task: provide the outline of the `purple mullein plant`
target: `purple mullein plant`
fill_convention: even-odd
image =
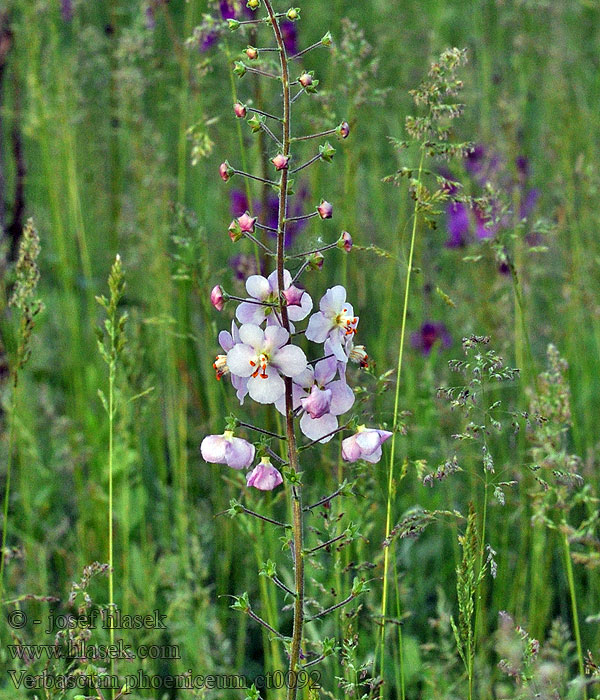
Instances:
[[[235,176],[246,177],[278,192],[272,212],[266,211],[236,190],[232,195],[233,218],[228,233],[234,243],[245,237],[260,247],[265,260],[273,262],[275,267],[262,274],[250,274],[245,281],[247,297],[230,295],[217,283],[210,293],[210,302],[220,312],[228,301],[238,302],[231,331],[222,331],[218,339],[225,353],[218,356],[214,366],[218,378],[229,375],[241,403],[246,396],[261,405],[272,405],[285,416],[285,436],[229,417],[224,434],[205,437],[202,444],[203,459],[238,469],[251,466],[256,452],[261,459],[246,477],[247,486],[266,492],[285,484],[291,500],[292,523],[289,547],[293,568],[293,626],[290,638],[277,633],[286,645],[290,673],[286,700],[296,700],[299,671],[305,665],[314,665],[334,651],[335,646],[324,640],[321,655],[305,664],[307,658],[303,643],[303,630],[306,619],[304,561],[329,543],[305,550],[303,513],[342,494],[343,488],[313,506],[303,506],[303,483],[310,484],[310,472],[305,470],[300,481],[300,454],[305,450],[324,443],[343,430],[355,430],[353,419],[340,426],[340,417],[353,407],[355,396],[346,379],[346,367],[349,359],[366,368],[368,359],[364,346],[353,346],[359,321],[342,285],[331,287],[319,301],[319,310],[313,313],[313,300],[299,280],[306,271],[321,269],[324,260],[323,251],[336,248],[344,255],[352,250],[352,236],[345,230],[331,243],[300,253],[289,254],[292,230],[297,237],[310,219],[331,219],[335,207],[325,199],[307,200],[306,188],[300,189],[294,204],[290,202],[294,174],[320,161],[331,162],[336,151],[326,140],[304,160],[294,151],[325,137],[348,138],[350,129],[346,121],[316,134],[292,135],[291,116],[294,104],[316,92],[320,80],[295,65],[309,50],[332,45],[330,33],[303,51],[297,51],[295,22],[300,19],[299,7],[277,13],[271,0],[248,0],[247,6],[254,13],[249,20],[238,14],[226,17],[231,31],[251,29],[255,38],[261,25],[271,25],[276,45],[263,48],[252,46],[246,50],[247,62],[235,61],[234,73],[242,79],[248,72],[277,82],[283,99],[280,113],[276,108],[267,113],[240,102],[233,107],[238,119],[246,119],[253,133],[263,131],[274,143],[269,157],[275,178],[271,180],[238,170],[225,160],[218,171],[225,183]],[[362,459],[373,464],[382,457],[381,446],[392,433],[359,425],[357,433],[344,441],[343,459],[353,462]],[[256,448],[234,434],[240,427],[260,433],[262,441]],[[247,594],[242,595],[233,606],[275,631],[251,611]],[[272,438],[286,443],[287,460],[280,459],[267,443]],[[363,582],[356,579],[350,596],[342,604],[349,602],[365,589]],[[243,512],[283,526],[238,504],[229,513]],[[221,14],[232,14],[233,4],[221,3]],[[273,73],[272,52],[278,57],[279,73]],[[309,441],[300,444],[298,429]],[[268,246],[272,235],[276,242],[274,251]],[[271,458],[279,461],[279,470],[271,462]]]

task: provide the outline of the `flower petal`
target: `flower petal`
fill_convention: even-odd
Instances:
[[[292,306],[288,307],[288,318],[293,321],[298,321],[302,320],[308,316],[312,310],[313,306],[313,302],[311,296],[305,291],[301,298],[300,306]]]
[[[263,301],[271,294],[271,286],[266,278],[261,275],[250,275],[246,281],[246,289],[250,297]]]
[[[264,331],[265,343],[266,347],[270,349],[275,349],[283,347],[289,341],[289,334],[286,329],[278,325],[268,325]]]
[[[356,439],[357,445],[359,446],[364,457],[373,453],[381,446],[381,439],[377,430],[367,429],[357,434]]]
[[[255,453],[255,449],[253,445],[245,440],[240,438],[233,437],[228,444],[227,455],[227,465],[235,469],[243,469],[249,467],[253,460]]]
[[[314,373],[316,382],[323,387],[331,382],[335,377],[337,370],[337,362],[335,357],[329,357],[316,363]]]
[[[336,430],[338,426],[337,418],[329,413],[325,414],[319,418],[314,419],[306,412],[300,420],[300,429],[305,436],[312,440],[318,440],[323,444],[329,442],[334,436],[329,434]],[[324,438],[325,435],[329,436]]]
[[[224,330],[219,333],[218,337],[218,341],[223,350],[227,352],[234,346],[234,342],[231,334],[227,331]]]
[[[272,354],[271,364],[276,367],[285,375],[289,377],[294,377],[300,374],[306,369],[307,363],[306,357],[302,349],[294,345],[287,345],[276,352]]]
[[[240,339],[242,343],[249,345],[254,348],[262,350],[265,341],[264,332],[257,324],[245,324],[241,326],[239,331],[240,335]]]
[[[356,441],[356,435],[352,435],[342,441],[342,458],[346,461],[350,462],[354,462],[360,459],[362,455],[361,450]]]
[[[341,312],[346,299],[346,291],[344,287],[340,285],[337,285],[327,290],[327,291],[320,301],[320,310],[326,315],[334,317]]]
[[[351,409],[355,401],[355,396],[353,391],[344,380],[339,380],[328,384],[328,388],[332,393],[330,412],[334,415],[342,415]]]
[[[210,463],[218,463],[225,464],[228,445],[228,442],[224,435],[209,435],[202,440],[201,447],[201,453],[204,460]]]
[[[307,339],[314,342],[321,343],[326,340],[330,332],[334,327],[333,321],[325,316],[325,314],[320,311],[312,315],[309,320],[305,334]]]
[[[248,345],[238,343],[227,354],[227,365],[231,373],[240,377],[249,377],[255,370],[257,362],[257,353],[253,348]]]
[[[248,302],[241,302],[236,309],[236,317],[240,323],[245,324],[260,325],[265,319],[267,307]]]
[[[262,376],[251,377],[248,381],[248,391],[251,398],[259,403],[266,404],[274,403],[285,393],[285,385],[283,380],[275,369],[271,367],[267,367],[266,372],[266,378]]]

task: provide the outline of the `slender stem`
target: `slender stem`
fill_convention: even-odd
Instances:
[[[302,668],[305,669],[315,665],[327,658],[326,655],[320,655],[320,656],[307,663],[303,664]]]
[[[244,232],[243,235],[254,243],[268,254],[272,256],[276,255],[269,248],[258,239],[254,236],[248,232]]]
[[[315,364],[323,360],[329,359],[330,358],[334,356],[333,354],[328,354],[330,355],[323,356],[319,358],[313,360],[309,360],[308,363],[309,364]]]
[[[305,554],[308,555],[312,554],[337,542],[341,540],[346,536],[345,533],[343,533],[313,548],[306,550]]]
[[[304,89],[302,88],[291,100],[291,104],[292,104],[304,93]]]
[[[296,700],[298,684],[298,673],[304,621],[304,569],[301,485],[294,485],[291,491],[292,509],[294,576],[295,594],[292,639],[290,650],[289,667],[291,681],[288,685],[287,700]],[[283,100],[283,125],[282,132],[283,156],[290,156],[291,117],[291,106],[289,73],[287,53],[279,25],[270,0],[264,0],[279,49]],[[277,246],[277,276],[279,289],[284,290],[285,233],[287,210],[288,186],[288,170],[281,170],[279,196]],[[299,470],[298,453],[294,426],[293,387],[291,378],[285,377],[286,428],[288,459],[291,470],[297,474]],[[280,310],[283,327],[289,332],[290,328],[287,306],[281,302]]]
[[[304,510],[309,511],[320,506],[328,503],[339,495],[342,494],[346,487],[346,484],[344,483],[333,493],[329,496],[325,497],[314,504],[305,507]]]
[[[249,173],[241,170],[236,169],[232,169],[234,174],[238,175],[269,185],[274,186],[278,186],[278,183]]]
[[[334,248],[338,246],[338,242],[335,242],[322,247],[289,256],[290,259],[299,258],[305,257],[310,255],[328,250]]]
[[[276,116],[262,110],[255,108],[251,107],[247,107],[247,111],[256,113],[271,119],[281,122],[283,121],[281,117]]]
[[[246,65],[246,70],[249,72],[254,73],[259,75],[277,80],[281,80],[281,77],[275,74],[256,68]]]
[[[256,227],[261,229],[264,230],[269,231],[273,233],[277,233],[278,229],[270,227],[260,223],[256,220],[255,225]]]
[[[349,423],[345,425],[334,430],[327,434],[300,447],[299,450],[300,451],[307,449],[320,442],[325,438],[331,436],[329,435],[334,435],[347,429],[349,425]]]
[[[8,525],[8,515],[10,495],[13,447],[15,426],[15,418],[17,403],[18,371],[14,373],[13,392],[11,400],[10,423],[8,439],[7,468],[3,509],[2,532],[2,549],[0,557],[0,602],[4,596],[4,573],[6,554],[7,535]]]
[[[254,613],[252,610],[248,610],[247,613],[251,618],[264,627],[280,639],[286,639],[286,637],[279,632],[270,625],[264,620]]]
[[[291,61],[296,60],[307,53],[316,48],[323,45],[321,41],[318,41],[295,54],[288,59]]]
[[[309,214],[294,217],[290,217],[286,219],[286,223],[297,221],[301,221],[310,219],[320,215],[320,214],[316,211]]]
[[[391,444],[388,478],[385,535],[385,541],[389,537],[391,526],[394,477],[394,463],[397,426],[399,410],[400,384],[403,359],[409,296],[418,219],[418,198],[414,206],[413,221],[404,297],[400,341],[397,365],[397,373],[393,420],[393,431]],[[386,547],[384,551],[384,561],[383,586],[381,612],[381,632],[378,646],[380,650],[380,675],[383,679],[385,655],[385,626],[387,613],[389,560],[390,548]],[[420,183],[423,168],[425,155],[425,150],[422,146],[417,179]],[[383,694],[383,685],[380,693]]]
[[[266,124],[262,123],[261,125],[261,129],[281,148],[282,147],[282,143],[281,142]]]
[[[579,674],[583,680],[585,672],[579,621],[577,599],[569,541],[567,533],[563,531],[563,543],[564,549],[566,570],[571,601],[571,605],[573,621],[573,626],[576,643]],[[586,684],[583,688],[583,699],[587,700],[588,696]]]
[[[295,593],[290,589],[276,576],[272,576],[271,579],[277,586],[288,594],[293,597],[295,597]]]
[[[292,142],[297,142],[309,140],[329,135],[336,133],[337,128],[331,128],[333,129],[326,130],[318,133],[297,137],[292,137]]]
[[[292,174],[296,173],[308,167],[316,161],[321,159],[321,155],[317,154],[309,160],[303,164],[292,170],[291,171]]]
[[[306,260],[301,266],[296,274],[293,279],[291,285],[294,285],[299,278],[306,269],[310,263],[310,261]],[[294,334],[294,335],[298,335],[303,333],[306,331],[299,331]]]
[[[115,355],[116,351],[115,342],[115,318],[113,313],[112,323],[111,340],[111,362],[109,368],[109,386],[108,409],[109,424],[108,487],[109,492],[108,497],[108,533],[109,541],[108,545],[109,551],[109,608],[111,611],[109,633],[110,643],[113,647],[115,635],[113,622],[114,612],[114,570],[113,547],[113,470],[114,448],[114,401]],[[114,677],[114,658],[111,658],[110,668],[112,677]],[[114,700],[114,689],[111,689],[111,696]]]
[[[289,524],[283,523],[279,521],[273,519],[251,510],[240,504],[240,506],[245,514],[247,514],[274,525],[285,528],[289,527]]]
[[[245,302],[257,305],[269,307],[274,307],[275,304],[254,299],[240,297],[235,295],[228,294],[227,297],[228,299],[236,301]]]
[[[251,424],[240,421],[237,421],[237,424],[242,427],[273,437],[280,440],[286,440],[286,437],[265,429],[257,427]]]
[[[311,622],[322,617],[339,608],[345,605],[354,599],[355,595],[352,594],[344,600],[330,607],[311,617],[306,620],[307,622]]]

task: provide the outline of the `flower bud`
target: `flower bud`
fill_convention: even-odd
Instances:
[[[325,200],[321,200],[320,204],[317,208],[319,215],[322,219],[327,219],[332,218],[333,207],[331,203],[330,203]]]
[[[272,490],[283,483],[283,479],[281,474],[272,464],[268,456],[263,456],[259,464],[255,467],[253,471],[247,475],[247,486],[252,486],[263,491],[268,491]]]
[[[364,345],[354,345],[350,351],[349,358],[353,363],[359,364],[360,367],[364,369],[368,368],[369,364],[369,359]]]
[[[321,44],[326,47],[330,47],[332,45],[333,41],[331,33],[329,31],[322,37],[321,41]]]
[[[321,159],[327,162],[331,162],[336,151],[328,141],[324,144],[319,146],[319,152]]]
[[[337,127],[336,131],[337,135],[343,139],[347,138],[350,132],[350,127],[348,123],[349,122],[344,121]]]
[[[228,21],[228,27],[231,31],[235,31],[240,28],[240,23],[237,19],[230,18],[226,21]]]
[[[247,113],[247,106],[239,102],[236,102],[233,106],[234,112],[237,118],[245,118]]]
[[[290,159],[290,155],[286,156],[280,153],[270,160],[275,167],[277,171],[280,171],[288,168],[288,164]]]
[[[240,225],[237,219],[233,219],[228,229],[230,239],[235,243],[240,240],[243,236],[242,230]]]
[[[262,115],[253,114],[251,118],[247,120],[248,125],[250,125],[252,132],[256,133],[261,130],[263,124],[265,120]]]
[[[346,251],[346,252],[350,252],[353,246],[353,241],[351,235],[347,231],[343,231],[340,236],[337,242],[337,247]]]
[[[243,77],[246,73],[247,69],[245,65],[242,61],[235,61],[234,66],[233,72],[239,77]]]
[[[315,88],[319,81],[314,79],[314,71],[309,71],[311,72],[306,72],[300,75],[298,79],[299,84],[307,91],[314,92],[314,87]]]
[[[210,299],[211,303],[218,311],[222,311],[224,307],[225,303],[225,298],[222,287],[220,285],[216,285],[212,290],[210,294]]]
[[[260,6],[260,0],[248,0],[247,5],[247,7],[254,11]]]
[[[284,290],[282,294],[286,301],[288,306],[301,306],[302,298],[306,291],[292,285],[285,290]]]
[[[291,8],[287,11],[286,15],[287,19],[293,22],[294,22],[300,19],[300,8]]]
[[[324,260],[324,255],[320,252],[314,252],[308,259],[309,267],[314,270],[320,270],[323,268]]]
[[[245,51],[245,52],[249,60],[254,60],[258,59],[259,55],[259,54],[258,50],[254,47],[249,45]]]
[[[219,168],[219,173],[221,178],[226,182],[234,175],[234,171],[227,160],[221,164]]]
[[[255,229],[256,217],[251,217],[247,210],[242,216],[238,217],[237,221],[239,224],[241,231],[247,233],[253,233]]]

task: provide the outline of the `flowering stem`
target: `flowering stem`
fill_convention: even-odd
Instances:
[[[273,186],[277,186],[278,183],[240,170],[232,169],[234,174],[243,176],[260,182],[269,185]]]
[[[286,440],[286,437],[262,428],[257,427],[251,424],[246,423],[238,420],[237,425],[275,438],[281,440]]]
[[[244,232],[244,236],[250,240],[266,252],[268,255],[272,256],[276,255],[269,248],[254,236],[248,232]]]
[[[566,530],[566,524],[564,524],[563,537],[563,542],[567,575],[571,604],[573,622],[573,626],[576,644],[579,673],[583,680],[585,674],[583,654],[578,613],[577,598],[571,558],[570,544]],[[586,684],[583,687],[583,700],[587,700],[588,696]]]
[[[246,66],[246,70],[251,73],[254,73],[259,75],[277,80],[281,80],[281,77],[275,74],[256,68],[250,66]]]
[[[276,304],[268,302],[261,301],[253,299],[248,299],[233,295],[228,294],[227,297],[232,300],[268,307],[272,307],[276,306]]]
[[[355,597],[355,594],[350,594],[347,598],[340,602],[307,619],[307,622],[310,622],[320,618],[341,607],[352,601]]]
[[[328,503],[342,493],[346,489],[346,484],[344,483],[332,494],[320,500],[314,504],[304,508],[305,511],[309,511],[316,508],[320,506]]]
[[[287,691],[287,700],[297,700],[298,672],[304,620],[304,568],[301,487],[298,483],[292,489],[292,515],[295,598],[292,637],[289,660],[290,681]],[[290,153],[291,115],[290,83],[287,53],[280,28],[270,0],[264,0],[279,50],[283,101],[282,155],[287,158]],[[288,169],[282,169],[281,174],[279,197],[277,243],[277,277],[279,291],[284,289],[285,236],[288,190]],[[292,380],[286,376],[285,384],[286,428],[289,467],[295,473],[299,472],[298,455],[294,425]],[[281,302],[280,310],[283,327],[290,333],[290,327],[287,306]]]
[[[326,130],[318,133],[297,137],[292,137],[292,142],[296,142],[308,140],[318,138],[336,133],[337,128],[331,128],[333,129]]]
[[[305,554],[309,555],[329,546],[345,538],[345,533],[343,533],[329,540],[328,541],[308,550],[306,550]]]
[[[292,98],[291,103],[292,104],[304,93],[304,89],[302,89]]]
[[[272,633],[277,637],[284,640],[287,638],[275,629],[264,620],[257,615],[250,609],[248,609],[247,613],[251,618],[264,627]]]
[[[330,355],[323,356],[319,358],[313,360],[309,360],[308,363],[309,364],[315,364],[320,361],[328,359],[334,356],[333,354],[328,354]]]
[[[281,142],[270,129],[265,123],[261,124],[261,128],[278,146],[279,148],[283,147]]]
[[[256,108],[251,107],[247,107],[247,111],[250,112],[256,113],[271,119],[281,122],[283,121],[281,117],[276,116],[269,113]]]
[[[300,166],[292,170],[291,173],[296,173],[308,167],[315,162],[321,158],[321,154],[318,154]]]
[[[244,513],[255,517],[259,519],[274,525],[285,528],[289,528],[289,524],[283,523],[260,514],[247,508],[240,503],[240,506]]]
[[[291,222],[307,220],[319,215],[320,214],[316,211],[309,214],[307,214],[295,217],[289,217],[285,219],[286,223]]]
[[[295,593],[290,589],[276,576],[272,576],[271,579],[280,589],[284,591],[288,594],[293,597],[295,597]]]
[[[296,60],[307,53],[316,48],[317,48],[324,45],[323,44],[321,40],[300,51],[289,58],[290,61]]]
[[[419,204],[418,197],[415,201],[409,256],[405,287],[399,350],[398,356],[396,385],[393,420],[393,433],[391,439],[390,460],[389,464],[386,514],[385,541],[389,538],[391,526],[392,506],[394,486],[394,466],[395,448],[399,409],[400,383],[403,359],[409,296],[418,220],[418,208]],[[383,586],[381,612],[381,630],[379,645],[381,655],[380,662],[380,675],[383,679],[385,655],[385,625],[387,613],[388,585],[388,576],[390,560],[390,547],[386,547],[384,551],[384,561]],[[420,182],[423,170],[425,155],[425,148],[421,145],[421,154],[417,177],[417,181]],[[401,690],[401,700],[405,698],[404,680],[402,677]]]
[[[299,278],[306,269],[310,263],[310,261],[306,260],[301,266],[296,274],[293,279],[291,285],[294,285]],[[306,331],[299,331],[294,334],[295,335],[296,335],[304,333]]]
[[[262,229],[260,230],[264,230],[269,231],[273,233],[277,233],[277,229],[267,226],[256,221],[255,224],[256,227]]]
[[[338,247],[338,243],[337,242],[326,245],[322,247],[289,256],[290,259],[296,258],[300,258],[305,257],[310,255],[328,250],[333,248]]]

